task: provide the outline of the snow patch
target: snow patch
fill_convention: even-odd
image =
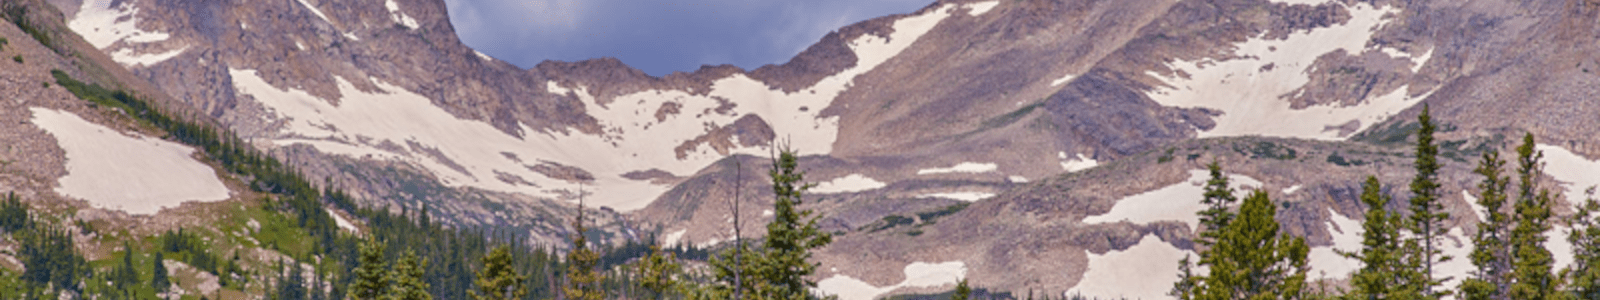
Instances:
[[[1294,185],[1289,187],[1282,190],[1283,195],[1291,195],[1296,192],[1302,188],[1302,185]]]
[[[342,35],[347,38],[353,41],[358,41],[362,40],[359,37],[354,34],[350,32],[346,32],[342,33]]]
[[[401,11],[397,3],[393,0],[385,0],[385,6],[391,14],[391,19],[397,23],[408,28],[413,29],[419,28],[417,21],[408,15]]]
[[[1145,235],[1139,243],[1123,251],[1112,251],[1099,255],[1085,251],[1088,255],[1089,263],[1082,280],[1069,290],[1066,294],[1080,294],[1086,297],[1108,299],[1172,299],[1166,294],[1178,277],[1179,261],[1186,255],[1192,254],[1192,251],[1181,250],[1162,241],[1154,235]]]
[[[663,244],[667,246],[675,246],[679,244],[685,234],[687,229],[680,229],[680,230],[669,233],[663,237]]]
[[[300,4],[309,10],[317,16],[322,19],[326,22],[332,24],[332,22],[326,15],[313,5],[306,0],[297,0]]]
[[[164,208],[177,206],[185,201],[217,201],[227,199],[231,194],[217,176],[215,170],[193,158],[194,149],[180,144],[140,135],[129,136],[107,127],[87,121],[75,114],[58,110],[34,107],[29,109],[33,114],[32,122],[56,138],[58,144],[65,152],[67,175],[60,178],[57,192],[65,196],[83,199],[98,208],[123,210],[133,214],[153,214]]]
[[[773,216],[774,214],[774,212],[772,210],[768,209],[762,211],[762,216],[765,217]]]
[[[994,8],[999,4],[999,1],[986,1],[988,2],[970,3],[963,6],[968,9],[968,14],[971,16],[979,16],[988,12]]]
[[[186,46],[181,48],[163,53],[147,54],[136,54],[134,50],[130,48],[123,48],[111,53],[113,60],[126,67],[145,66],[150,66],[172,58],[184,52],[188,47]]]
[[[1223,112],[1212,129],[1199,132],[1199,137],[1236,136],[1252,135],[1330,140],[1344,139],[1344,134],[1358,132],[1418,102],[1428,95],[1413,97],[1406,94],[1407,87],[1403,86],[1390,93],[1366,99],[1360,104],[1345,106],[1330,104],[1294,109],[1283,98],[1300,90],[1308,83],[1312,65],[1320,55],[1342,49],[1350,53],[1361,53],[1375,30],[1388,22],[1384,16],[1399,13],[1399,9],[1392,7],[1376,8],[1364,3],[1347,6],[1352,18],[1344,24],[1293,33],[1283,40],[1252,38],[1235,45],[1234,59],[1226,60],[1175,61],[1170,65],[1177,73],[1170,77],[1153,74],[1168,86],[1150,90],[1147,95],[1162,105],[1176,107],[1205,107]],[[1357,121],[1355,131],[1341,132],[1340,128]],[[1184,78],[1176,74],[1188,74]]]
[[[1051,86],[1059,86],[1068,82],[1076,76],[1072,74],[1067,74],[1053,81],[1052,80]]]
[[[1328,211],[1330,215],[1330,221],[1327,225],[1327,230],[1331,234],[1333,246],[1313,247],[1308,255],[1308,263],[1313,269],[1309,274],[1312,279],[1341,279],[1346,278],[1361,267],[1360,261],[1342,256],[1336,251],[1359,251],[1363,246],[1363,229],[1360,221],[1343,216],[1330,208]]]
[[[817,282],[817,291],[824,294],[836,295],[842,300],[869,300],[874,299],[878,296],[904,287],[921,288],[939,287],[949,285],[954,285],[965,276],[967,270],[963,261],[952,261],[950,262],[936,263],[914,262],[904,267],[903,271],[906,278],[901,282],[890,286],[878,287],[846,275],[837,274]]]
[[[943,168],[936,168],[922,169],[917,172],[917,175],[939,174],[946,173],[983,173],[996,171],[998,169],[998,165],[993,163],[984,163],[962,162],[951,167]]]
[[[1008,180],[1012,182],[1019,183],[1025,183],[1030,181],[1025,177],[1016,175],[1011,175],[1013,176],[1008,176]]]
[[[125,41],[129,43],[147,43],[165,41],[170,37],[168,33],[144,31],[137,27],[138,20],[137,15],[139,8],[125,3],[114,8],[109,5],[115,2],[109,1],[84,0],[75,16],[68,23],[68,27],[98,49],[104,49],[120,41]]]
[[[476,50],[473,50],[474,54],[486,61],[493,61],[494,59],[490,56],[486,54]]]
[[[1535,149],[1543,153],[1545,163],[1544,172],[1561,182],[1562,195],[1574,210],[1588,198],[1584,191],[1590,187],[1600,185],[1600,160],[1589,160],[1562,147],[1544,144],[1536,144]]]
[[[1464,189],[1461,193],[1464,199],[1472,209],[1473,212],[1480,222],[1486,222],[1488,213],[1486,208],[1479,204],[1479,199]]]
[[[350,231],[350,232],[359,233],[359,229],[355,227],[353,223],[348,220],[341,215],[330,209],[324,208],[327,212],[335,221],[337,226],[342,229]]]
[[[1092,158],[1088,157],[1081,153],[1076,154],[1076,158],[1068,158],[1064,152],[1058,152],[1058,158],[1061,159],[1060,165],[1066,172],[1074,172],[1084,170],[1098,166],[1098,162]]]
[[[1190,177],[1186,181],[1120,199],[1107,213],[1083,218],[1082,223],[1089,224],[1111,223],[1125,221],[1139,224],[1171,220],[1184,221],[1193,231],[1198,228],[1199,217],[1195,214],[1207,207],[1199,201],[1203,198],[1205,181],[1209,178],[1209,170],[1190,170]],[[1229,174],[1230,187],[1238,191],[1247,188],[1260,188],[1262,183],[1248,176]]]
[[[1450,229],[1442,240],[1442,253],[1453,258],[1449,261],[1444,262],[1435,267],[1436,273],[1435,278],[1444,278],[1448,276],[1451,280],[1447,280],[1442,284],[1443,290],[1455,290],[1463,279],[1467,278],[1469,272],[1476,269],[1471,263],[1470,255],[1474,246],[1473,242],[1460,226]]]
[[[951,199],[969,202],[974,202],[990,198],[996,195],[994,193],[980,192],[951,192],[947,193],[931,193],[918,195],[917,198],[942,198]]]
[[[844,193],[861,191],[882,188],[887,184],[859,174],[850,174],[850,175],[833,179],[829,181],[820,183],[807,191],[818,193]]]

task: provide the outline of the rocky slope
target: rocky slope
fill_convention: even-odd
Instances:
[[[1182,186],[1202,163],[1215,159],[1285,203],[1279,219],[1323,249],[1340,244],[1345,220],[1360,213],[1352,192],[1362,176],[1376,173],[1393,186],[1409,176],[1402,146],[1414,116],[1425,102],[1444,126],[1441,138],[1455,159],[1446,165],[1453,224],[1468,231],[1475,224],[1461,195],[1474,179],[1465,172],[1476,152],[1501,147],[1508,136],[1536,133],[1553,159],[1549,182],[1571,201],[1584,186],[1600,183],[1588,158],[1600,156],[1594,131],[1597,17],[1596,1],[1442,1],[1092,0],[937,1],[918,11],[873,19],[836,30],[785,64],[745,70],[725,65],[652,78],[613,59],[545,63],[525,70],[474,52],[456,39],[440,0],[297,1],[54,0],[73,31],[164,95],[224,124],[265,149],[372,202],[415,207],[426,201],[452,224],[508,226],[529,231],[536,241],[558,241],[577,197],[608,208],[603,216],[618,239],[655,232],[663,242],[709,245],[726,240],[731,199],[738,194],[746,232],[760,235],[768,144],[783,140],[808,156],[801,164],[818,187],[808,206],[823,212],[828,230],[843,234],[822,253],[824,290],[856,297],[947,288],[948,278],[966,275],[985,288],[1115,295],[1089,279],[1118,277],[1096,273],[1132,257],[1182,255],[1192,235]],[[1129,295],[1159,296],[1154,286],[1128,286]],[[1173,193],[1166,202],[1145,203],[1136,194]],[[1115,209],[1122,204],[1147,205],[1143,216]],[[1336,259],[1317,264],[1338,279]],[[1115,217],[1136,215],[1144,221],[1117,222]]]

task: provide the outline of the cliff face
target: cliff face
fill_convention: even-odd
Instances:
[[[843,234],[820,255],[828,290],[866,294],[941,289],[943,285],[912,285],[901,271],[962,269],[980,285],[1003,290],[1098,293],[1084,275],[1134,249],[1159,256],[1189,250],[1192,225],[1181,221],[1188,197],[1143,209],[1169,212],[1145,221],[1095,220],[1134,196],[1183,184],[1202,163],[1216,158],[1286,204],[1279,218],[1319,247],[1340,246],[1341,222],[1360,214],[1352,191],[1364,174],[1381,174],[1387,184],[1403,183],[1405,133],[1423,102],[1431,106],[1447,150],[1457,152],[1446,194],[1457,195],[1474,180],[1464,172],[1477,151],[1500,147],[1507,137],[1532,131],[1551,149],[1582,158],[1600,156],[1596,133],[1596,5],[1587,1],[1438,1],[1092,0],[938,1],[914,12],[864,21],[832,32],[785,64],[746,70],[724,65],[654,78],[612,59],[544,63],[526,70],[475,52],[457,40],[440,0],[341,1],[54,0],[74,32],[165,95],[223,123],[267,150],[376,204],[431,205],[449,224],[524,227],[539,241],[558,241],[577,199],[608,208],[602,218],[619,239],[656,231],[663,242],[710,245],[725,240],[731,199],[738,194],[746,231],[759,235],[767,205],[764,156],[773,142],[786,143],[808,156],[802,164],[817,187],[808,206],[822,212],[828,230]],[[1453,225],[1475,226],[1464,199],[1455,195]],[[1550,182],[1566,192],[1591,182],[1552,172]],[[1338,272],[1334,259],[1320,266]]]

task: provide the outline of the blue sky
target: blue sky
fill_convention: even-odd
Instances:
[[[832,30],[849,24],[883,15],[912,12],[929,4],[931,0],[545,0],[446,0],[452,23],[465,43],[482,52],[528,69],[543,60],[575,61],[603,57],[614,57],[651,75],[660,76],[676,71],[693,71],[703,65],[732,64],[749,70],[762,65],[785,62]]]

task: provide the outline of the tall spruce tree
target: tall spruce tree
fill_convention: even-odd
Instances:
[[[124,251],[122,264],[112,271],[113,286],[119,290],[125,290],[139,282],[137,268],[134,262],[135,251],[128,242],[124,240]]]
[[[562,289],[566,299],[585,300],[599,300],[605,297],[600,285],[603,280],[600,275],[595,269],[598,264],[599,254],[590,249],[585,236],[586,232],[583,221],[583,204],[580,190],[580,199],[576,218],[572,224],[575,229],[573,237],[572,248],[568,253],[567,260],[566,286]]]
[[[1485,177],[1479,184],[1478,203],[1484,210],[1484,222],[1479,225],[1477,232],[1473,239],[1475,246],[1470,258],[1476,269],[1469,275],[1473,277],[1466,280],[1460,286],[1462,299],[1479,300],[1507,300],[1511,279],[1512,261],[1510,244],[1505,240],[1510,236],[1511,230],[1512,218],[1504,212],[1503,208],[1508,198],[1507,189],[1510,179],[1500,174],[1505,162],[1499,155],[1498,151],[1491,150],[1483,153],[1479,165],[1474,172]]]
[[[1280,226],[1275,219],[1276,207],[1264,191],[1254,191],[1243,201],[1236,218],[1222,228],[1215,245],[1203,253],[1208,253],[1210,270],[1202,285],[1202,291],[1197,299],[1219,300],[1232,299],[1299,299],[1304,296],[1306,276],[1309,270],[1306,258],[1310,250],[1303,238],[1288,236],[1279,231]]]
[[[1213,247],[1222,233],[1221,229],[1226,227],[1237,215],[1230,208],[1237,200],[1228,178],[1224,174],[1219,162],[1213,161],[1207,165],[1209,176],[1203,192],[1201,202],[1206,205],[1205,209],[1197,213],[1200,218],[1199,228],[1193,229],[1198,231],[1197,248],[1199,252],[1198,265],[1208,265],[1212,263],[1211,252],[1207,250]],[[1196,264],[1186,255],[1180,262],[1179,279],[1168,294],[1182,300],[1195,299],[1202,293],[1203,285],[1208,278],[1192,273]]]
[[[1567,240],[1573,245],[1574,261],[1563,272],[1564,277],[1572,284],[1567,288],[1579,299],[1600,299],[1600,219],[1600,201],[1594,200],[1595,187],[1590,187],[1585,191],[1588,196],[1575,213],[1568,220],[1568,224],[1571,230]]]
[[[433,300],[432,296],[428,291],[431,286],[423,277],[429,261],[425,258],[419,258],[413,250],[407,250],[394,264],[388,275],[390,286],[383,300]]]
[[[773,210],[773,220],[767,225],[767,235],[762,246],[760,258],[754,261],[761,282],[755,285],[759,298],[770,299],[814,299],[809,290],[816,284],[806,278],[815,272],[817,265],[808,261],[811,257],[811,249],[819,248],[831,242],[831,235],[819,229],[817,223],[819,218],[813,210],[801,210],[803,193],[813,185],[801,183],[805,174],[797,170],[798,156],[793,150],[783,147],[772,161],[773,169],[769,172],[776,197]]]
[[[1420,291],[1408,288],[1398,275],[1408,269],[1401,257],[1402,246],[1400,232],[1403,223],[1399,215],[1388,211],[1386,208],[1392,199],[1382,193],[1382,185],[1375,176],[1369,176],[1365,181],[1360,199],[1367,207],[1363,223],[1363,248],[1357,252],[1343,254],[1347,257],[1361,261],[1362,267],[1353,274],[1351,280],[1352,291],[1344,298],[1356,300],[1397,299],[1417,299]]]
[[[494,248],[485,256],[481,259],[483,266],[478,273],[474,283],[478,290],[469,293],[473,300],[503,300],[522,299],[529,293],[525,284],[526,276],[520,274],[514,269],[509,246],[502,245]]]
[[[354,300],[377,300],[381,296],[385,294],[389,287],[389,283],[386,277],[384,252],[386,248],[385,244],[379,242],[374,238],[369,237],[358,246],[358,265],[351,271],[352,281],[348,286],[346,298]]]
[[[1414,166],[1416,173],[1410,185],[1413,196],[1409,201],[1410,207],[1409,227],[1412,241],[1407,253],[1412,263],[1420,264],[1421,277],[1419,283],[1425,296],[1435,298],[1443,294],[1436,289],[1443,280],[1434,277],[1434,265],[1451,260],[1438,247],[1443,240],[1445,229],[1442,223],[1449,218],[1440,199],[1439,185],[1437,172],[1442,167],[1437,158],[1438,148],[1434,141],[1436,126],[1431,119],[1430,108],[1425,104],[1418,118],[1419,126],[1416,145]]]
[[[1531,133],[1524,136],[1522,145],[1517,148],[1519,165],[1518,169],[1519,185],[1518,201],[1515,205],[1515,218],[1516,226],[1511,233],[1511,241],[1514,258],[1512,276],[1514,281],[1509,292],[1511,298],[1522,300],[1537,300],[1558,298],[1557,290],[1560,284],[1559,279],[1552,274],[1553,257],[1550,251],[1545,248],[1546,234],[1551,228],[1550,196],[1547,190],[1537,188],[1536,182],[1542,171],[1542,151],[1535,151],[1534,138]]]

